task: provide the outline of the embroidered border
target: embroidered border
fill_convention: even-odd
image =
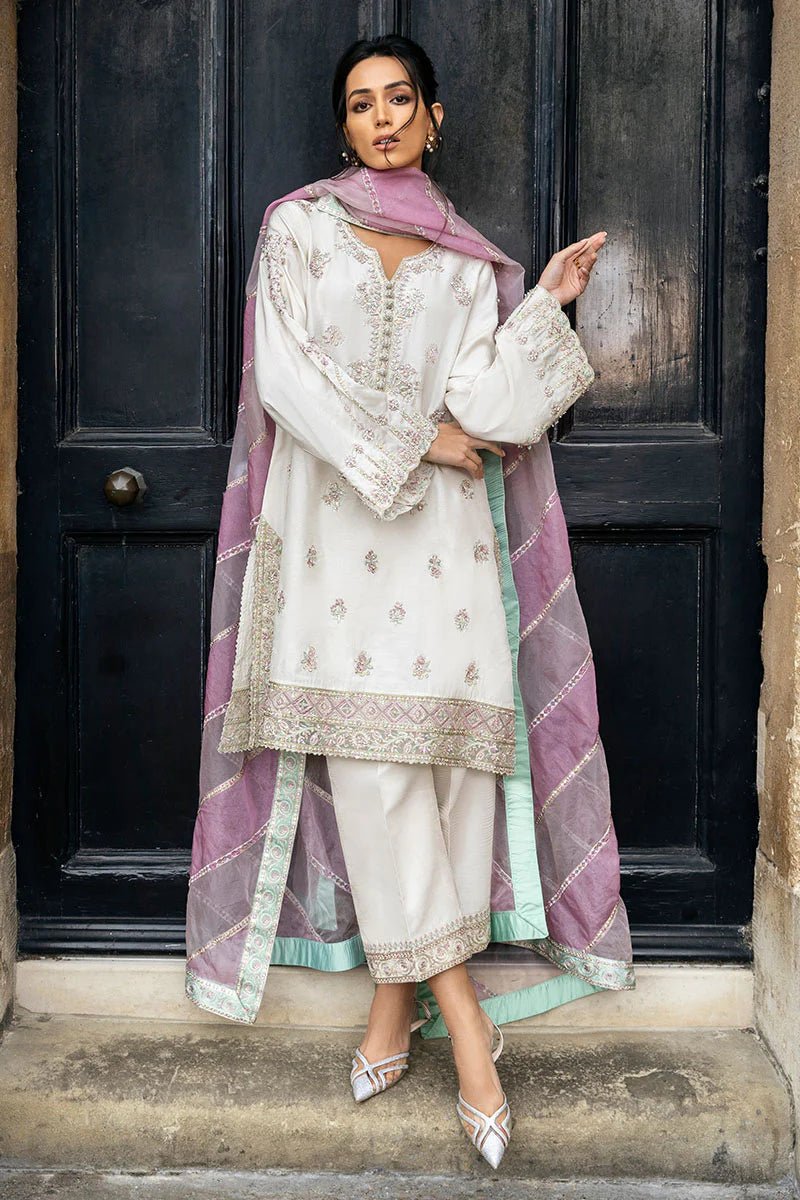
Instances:
[[[254,548],[254,575],[252,599],[252,628],[251,632],[252,660],[250,667],[248,688],[234,692],[225,714],[218,749],[220,753],[227,754],[253,748],[249,744],[252,719],[263,703],[265,683],[270,669],[282,550],[282,539],[262,516],[257,525]],[[247,593],[243,589],[242,604],[246,602]],[[237,660],[240,649],[237,644]]]
[[[626,990],[635,988],[634,965],[629,961],[603,958],[599,956],[564,945],[548,937],[543,939],[515,941],[506,944],[525,946],[541,954],[563,970],[572,975],[585,980],[599,987],[615,990]]]
[[[477,913],[460,917],[419,938],[389,943],[363,943],[367,964],[371,975],[376,982],[418,982],[465,961],[488,945],[491,934],[490,910],[488,906]]]
[[[241,689],[233,694],[226,717],[226,752],[250,750],[265,746],[362,759],[472,767],[500,774],[510,774],[515,764],[515,711],[467,699],[332,690],[271,682],[265,677],[257,708],[252,708],[251,690]]]
[[[280,752],[271,813],[265,832],[263,849],[236,986],[232,987],[204,978],[191,969],[186,969],[185,988],[187,996],[204,1009],[243,1023],[253,1023],[257,1017],[270,964],[301,804],[306,760],[303,754]]]

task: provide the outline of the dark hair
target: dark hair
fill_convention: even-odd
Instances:
[[[353,67],[366,58],[377,56],[395,57],[404,65],[415,90],[415,98],[413,110],[401,129],[413,121],[416,115],[420,98],[428,111],[437,133],[437,146],[431,151],[423,150],[428,156],[425,169],[428,173],[438,160],[442,134],[430,108],[437,98],[438,85],[433,66],[425,50],[414,41],[399,34],[392,33],[369,39],[360,39],[352,43],[341,56],[335,68],[332,86],[332,102],[336,125],[337,152],[349,150],[343,128],[347,117],[346,94],[345,90],[347,78]],[[352,169],[349,164],[344,170]]]

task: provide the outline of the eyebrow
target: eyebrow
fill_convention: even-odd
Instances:
[[[398,80],[384,85],[383,91],[402,85],[412,86],[408,80]],[[364,93],[371,94],[373,89],[367,88],[362,88],[360,89],[354,89],[348,97],[348,102],[354,95]]]

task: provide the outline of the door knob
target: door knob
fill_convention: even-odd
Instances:
[[[141,503],[147,489],[147,485],[141,472],[131,467],[123,467],[111,472],[106,478],[103,489],[108,502],[118,506],[124,506],[134,503]]]

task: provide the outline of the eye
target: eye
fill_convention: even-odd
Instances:
[[[351,110],[355,113],[362,112],[369,106],[367,100],[361,100],[354,103]],[[392,100],[399,100],[402,102],[401,106],[411,102],[411,96],[406,93],[396,93],[392,98]]]

